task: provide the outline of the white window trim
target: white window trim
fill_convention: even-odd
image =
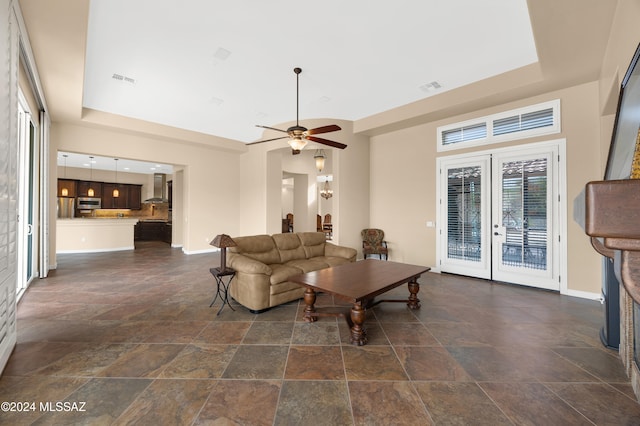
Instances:
[[[512,141],[522,139],[538,136],[560,133],[561,129],[560,98],[550,101],[528,106],[490,115],[438,127],[437,130],[437,152],[457,150],[472,147],[487,145],[508,141]],[[552,108],[553,112],[553,125],[544,127],[521,131],[507,133],[496,136],[493,135],[493,124],[495,120],[542,110]],[[443,132],[464,127],[483,124],[483,122],[486,126],[487,136],[483,138],[455,143],[447,145],[443,144],[442,136]]]

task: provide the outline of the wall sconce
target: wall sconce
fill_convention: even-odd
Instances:
[[[95,192],[91,185],[92,185],[92,172],[93,156],[90,156],[90,180],[89,185],[90,185],[87,191],[88,198],[89,197],[93,197],[95,196]]]
[[[119,196],[119,191],[117,187],[117,166],[118,158],[114,159],[116,163],[115,168],[115,183],[116,187],[113,190],[112,195],[114,198],[118,198]]]
[[[327,199],[331,198],[333,194],[333,190],[330,188],[329,183],[327,178],[323,187],[320,192],[321,197],[325,199]]]
[[[67,161],[68,154],[63,154],[64,160],[64,177],[66,180]],[[69,193],[68,188],[67,189],[65,185],[61,190],[61,196],[66,197],[67,197]],[[65,184],[66,185],[66,181]]]
[[[326,156],[323,150],[324,149],[317,149],[314,155],[315,162],[316,166],[316,169],[320,172],[323,170],[325,163]]]
[[[217,247],[221,249],[221,256],[220,254],[221,264],[219,270],[220,274],[227,270],[226,263],[226,247],[234,247],[238,245],[235,242],[229,235],[225,234],[220,234],[215,237],[210,243],[210,245]]]

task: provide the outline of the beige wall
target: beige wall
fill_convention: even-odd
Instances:
[[[562,132],[559,134],[522,140],[512,143],[518,145],[566,137],[567,155],[567,180],[568,218],[573,217],[573,202],[589,180],[599,179],[601,175],[599,140],[598,87],[595,82],[511,103],[497,106],[467,114],[382,135],[371,137],[371,181],[371,226],[385,229],[392,260],[434,266],[436,259],[436,228],[426,228],[426,221],[436,221],[436,157],[509,146],[505,143],[471,149],[441,153],[436,152],[436,127],[555,99],[561,99],[561,114]],[[568,248],[568,278],[568,290],[600,293],[600,266],[599,257],[592,249],[584,231],[571,218],[567,222]]]
[[[240,235],[270,234],[281,232],[282,196],[282,172],[287,171],[307,176],[306,213],[305,221],[295,230],[315,230],[315,216],[318,210],[317,200],[312,193],[317,193],[315,183],[316,170],[312,150],[292,157],[284,139],[250,146],[248,152],[240,155],[240,187]],[[344,150],[325,148],[330,151],[331,161],[327,166],[331,168],[334,180],[331,185],[335,192],[331,202],[333,218],[334,242],[357,248],[361,247],[360,230],[368,226],[369,218],[369,137],[353,134],[353,124],[349,121],[330,119],[317,119],[304,121],[304,125],[309,128],[334,123],[341,127],[342,131],[328,134],[324,137],[349,145]],[[273,127],[286,128],[293,123],[286,123]],[[325,212],[324,200],[320,200],[320,209]],[[326,174],[328,168],[321,173]]]
[[[173,213],[174,221],[181,221],[176,228],[182,230],[176,241],[182,240],[183,250],[188,253],[213,250],[209,243],[214,236],[221,233],[237,234],[239,230],[237,214],[239,207],[239,157],[237,153],[182,141],[147,136],[114,130],[79,126],[62,123],[53,123],[51,130],[51,141],[50,164],[52,171],[57,170],[56,154],[58,150],[163,163],[180,166],[183,176],[174,185],[174,190],[182,196]],[[56,177],[53,172],[50,184],[51,223],[55,223]],[[50,254],[54,260],[55,234],[51,246]]]
[[[333,150],[334,197],[331,201],[336,239],[342,244],[360,247],[359,229],[370,226],[385,228],[395,260],[431,265],[435,260],[435,228],[427,228],[424,222],[435,219],[435,130],[436,126],[556,98],[562,100],[562,136],[567,142],[568,271],[569,289],[597,293],[600,287],[600,264],[582,231],[572,220],[573,200],[588,180],[602,178],[610,141],[619,84],[640,38],[640,28],[635,21],[640,14],[640,4],[635,0],[619,0],[599,75],[594,82],[567,88],[556,84],[552,74],[572,74],[575,60],[562,62],[563,55],[552,56],[541,37],[562,24],[543,19],[546,5],[531,1],[534,32],[543,64],[528,67],[455,91],[357,121],[307,120],[304,124],[309,127],[337,121],[345,130],[331,134],[332,138],[350,145],[345,151]],[[145,129],[137,133],[86,127],[54,122],[51,132],[51,168],[55,170],[55,153],[57,149],[160,162],[184,166],[177,191],[183,190],[181,202],[179,230],[186,252],[209,249],[208,239],[220,232],[238,235],[280,232],[281,184],[283,165],[282,140],[249,147],[246,152],[225,150],[225,141],[207,141],[211,147],[181,140],[180,132],[159,131],[108,120],[91,111],[84,111],[82,120],[119,127]],[[63,96],[51,96],[50,103],[58,105],[77,105]],[[565,45],[579,44],[562,32]],[[602,30],[588,32],[602,42]],[[49,192],[55,195],[55,178],[52,174]],[[541,141],[546,138],[533,138],[516,144]],[[63,121],[69,118],[64,113],[53,117]],[[36,23],[46,30],[46,19]],[[47,40],[46,31],[38,40]],[[582,40],[581,53],[588,43]],[[59,85],[49,84],[51,91]],[[539,97],[532,94],[549,92]]]

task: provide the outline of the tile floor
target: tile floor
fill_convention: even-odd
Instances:
[[[144,243],[134,251],[96,254],[59,255],[58,268],[46,279],[35,281],[18,306],[18,344],[0,380],[0,401],[34,402],[32,411],[0,413],[0,424],[22,424],[285,425],[486,425],[519,424],[562,425],[640,425],[640,409],[616,353],[602,347],[598,335],[603,315],[600,303],[530,289],[453,276],[426,273],[420,280],[422,309],[410,312],[404,304],[380,304],[369,313],[366,322],[370,343],[362,348],[348,345],[348,330],[343,319],[324,317],[314,325],[301,322],[303,303],[294,302],[255,316],[237,304],[234,312],[226,306],[217,317],[218,306],[210,307],[214,282],[207,269],[219,263],[216,254],[186,255],[163,244]],[[320,294],[317,306],[337,309],[346,305]],[[400,297],[408,295],[405,285],[391,292]]]

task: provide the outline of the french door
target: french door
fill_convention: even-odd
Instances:
[[[558,144],[543,144],[499,150],[477,155],[461,157],[457,156],[440,158],[440,204],[439,261],[441,271],[548,289],[560,290],[560,218],[561,206]]]

